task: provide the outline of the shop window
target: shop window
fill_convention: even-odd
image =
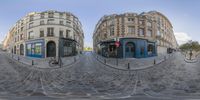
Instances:
[[[153,44],[148,44],[148,55],[154,54],[153,53],[154,48]]]
[[[42,44],[40,43],[35,43],[35,53],[34,51],[35,55],[41,55],[42,53],[42,48],[41,50]]]
[[[64,51],[64,56],[68,56],[73,55],[73,51],[72,42],[66,41],[65,41],[63,49]]]
[[[27,47],[27,54],[30,55],[31,55],[31,44],[28,44]]]
[[[144,47],[141,47],[140,55],[143,56],[144,54]]]

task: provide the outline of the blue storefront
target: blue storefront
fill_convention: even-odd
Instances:
[[[149,41],[145,39],[133,38],[121,38],[119,39],[120,45],[118,48],[115,46],[115,41],[112,40],[108,41],[101,42],[101,52],[100,52],[102,56],[109,57],[127,58],[143,58],[155,56],[157,55],[156,42],[152,41]]]
[[[34,40],[28,41],[26,43],[26,56],[40,58],[44,58],[45,56],[44,40],[45,39],[36,39],[38,40]]]
[[[119,53],[120,57],[125,58],[143,58],[155,56],[157,55],[156,44],[156,42],[146,40],[146,39],[130,38],[121,38],[120,41],[121,47],[119,49],[123,52],[121,53],[122,52]]]

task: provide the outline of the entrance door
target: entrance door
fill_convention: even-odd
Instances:
[[[56,57],[56,46],[55,42],[51,41],[47,43],[47,57]]]
[[[24,55],[24,45],[22,43],[20,46],[20,55]]]
[[[135,57],[135,44],[132,42],[128,42],[127,44],[126,42],[125,49],[125,57],[127,58],[131,58]]]

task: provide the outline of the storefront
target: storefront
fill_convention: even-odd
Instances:
[[[60,50],[60,55],[61,57],[74,56],[77,54],[77,47],[76,49],[77,42],[75,40],[63,38],[60,38],[59,42],[60,40],[60,48],[59,52]]]
[[[100,54],[105,57],[111,57],[116,58],[117,56],[117,48],[115,44],[115,41],[111,40],[109,41],[105,41],[100,43]]]
[[[152,41],[149,41],[145,39],[135,38],[121,38],[120,41],[122,45],[121,45],[122,47],[121,48],[123,52],[120,54],[122,58],[143,58],[155,56],[157,55],[156,46],[156,42]]]
[[[44,50],[45,52],[44,47],[44,40],[42,39],[38,39],[40,40],[35,40],[26,42],[26,56],[32,57],[43,58],[45,57],[45,53]]]
[[[147,39],[130,38],[120,38],[119,41],[120,44],[119,47],[116,47],[115,42],[114,40],[105,41],[100,43],[100,49],[99,47],[100,52],[100,56],[101,55],[105,57],[110,57],[127,58],[143,58],[155,56],[157,55],[156,44],[156,42],[145,40]]]

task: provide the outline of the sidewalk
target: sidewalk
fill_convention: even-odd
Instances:
[[[154,57],[142,58],[122,58],[124,59],[117,58],[119,59],[115,58],[108,58],[95,54],[94,54],[96,58],[96,59],[105,64],[115,68],[127,70],[129,69],[132,70],[144,69],[155,65],[156,64],[158,64],[170,58],[171,55],[172,57],[172,53],[170,56],[170,54],[162,55]]]
[[[9,57],[10,57],[10,58],[22,63],[23,64],[27,65],[28,66],[32,66],[40,68],[58,68],[61,66],[57,65],[53,66],[49,66],[49,61],[53,58],[38,58],[28,57],[12,54],[8,53],[4,53]],[[67,57],[63,57],[61,58],[62,62],[62,66],[60,67],[64,67],[72,64],[76,62],[80,57],[80,55],[76,55],[78,56]]]

